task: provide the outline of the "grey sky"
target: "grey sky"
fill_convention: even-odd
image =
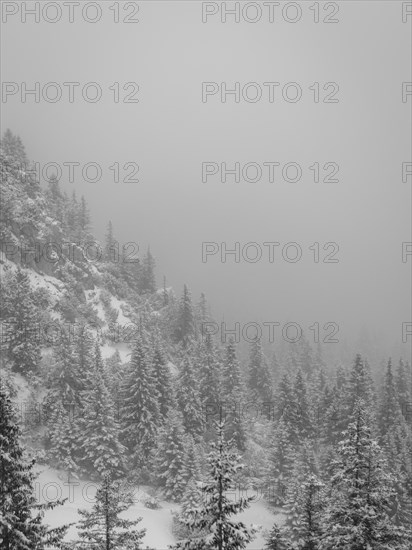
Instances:
[[[137,241],[144,251],[149,241],[158,265],[158,282],[164,273],[179,294],[184,281],[190,284],[195,299],[204,290],[219,320],[299,322],[302,326],[334,320],[341,325],[341,338],[366,324],[390,334],[390,340],[400,340],[402,322],[411,320],[409,281],[412,259],[402,264],[402,241],[411,241],[410,220],[411,178],[404,184],[401,178],[401,162],[411,161],[411,98],[402,104],[402,81],[411,81],[411,26],[402,22],[402,2],[340,2],[339,24],[314,24],[309,2],[301,2],[303,20],[291,25],[278,16],[269,24],[267,16],[257,23],[222,23],[219,15],[210,17],[206,24],[201,21],[201,2],[139,2],[139,24],[114,23],[109,1],[103,5],[103,19],[94,25],[84,21],[49,23],[21,22],[18,14],[2,25],[2,81],[24,82],[99,82],[104,92],[103,100],[93,105],[79,98],[71,105],[66,98],[55,104],[30,99],[23,105],[16,94],[2,104],[2,125],[21,135],[31,159],[41,162],[98,162],[105,168],[103,181],[93,184],[78,179],[74,185],[61,180],[65,190],[84,194],[90,205],[96,233],[101,236],[109,218],[120,242]],[[234,163],[298,162],[305,171],[300,182],[223,183],[217,178],[201,183],[201,163],[207,161]],[[226,242],[229,249],[236,242],[298,242],[304,251],[301,262],[288,264],[277,251],[272,264],[265,255],[259,263],[220,263],[218,255],[201,262],[201,241]],[[272,104],[265,97],[257,103],[221,103],[216,95],[201,103],[202,81],[235,83],[298,82],[304,91],[298,103],[286,103],[278,90]],[[313,183],[308,167],[316,162],[338,162],[340,183]],[[114,103],[109,85],[134,81],[140,85],[138,104]],[[307,88],[315,82],[339,82],[339,103],[313,103],[313,92]],[[133,161],[140,165],[139,183],[113,182],[109,165]],[[310,245],[333,241],[339,244],[338,264],[314,263]]]

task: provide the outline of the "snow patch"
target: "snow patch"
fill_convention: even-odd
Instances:
[[[67,498],[66,503],[46,512],[44,521],[52,527],[79,521],[78,509],[91,509],[93,505],[97,486],[96,482],[85,480],[67,479],[67,474],[49,467],[36,465],[35,469],[38,474],[35,484],[36,497],[40,502],[53,501],[57,498]],[[150,509],[145,507],[143,503],[145,495],[149,492],[149,488],[142,486],[131,486],[134,499],[134,504],[122,515],[128,519],[135,519],[140,516],[142,520],[136,528],[146,528],[146,534],[143,540],[143,545],[160,550],[165,550],[168,546],[177,542],[172,533],[172,511],[180,510],[178,504],[160,500],[160,509]],[[274,514],[262,499],[252,503],[249,508],[237,516],[238,521],[242,521],[247,525],[253,524],[260,527],[257,537],[246,547],[250,550],[265,547],[265,532],[269,531],[275,522],[281,526],[285,520],[285,515],[281,513]],[[67,541],[75,539],[77,535],[77,529],[74,524],[69,530],[66,536]]]

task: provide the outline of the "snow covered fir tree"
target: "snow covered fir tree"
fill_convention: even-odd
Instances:
[[[125,550],[137,549],[268,550],[403,550],[411,549],[412,499],[412,370],[405,354],[362,344],[330,347],[312,341],[306,332],[296,342],[274,341],[257,336],[241,343],[204,329],[214,325],[213,308],[204,294],[193,294],[188,280],[177,291],[167,285],[167,274],[158,273],[154,246],[145,247],[141,256],[128,261],[109,215],[100,241],[93,233],[91,209],[86,200],[73,193],[68,182],[52,176],[44,187],[35,180],[22,140],[8,130],[1,139],[0,264],[1,281],[0,492],[0,546],[6,550],[86,549]],[[135,240],[149,240],[150,235],[136,235]],[[87,254],[92,246],[102,254]]]
[[[95,502],[91,510],[79,510],[80,519],[79,526],[79,541],[72,546],[81,550],[87,550],[91,548],[103,548],[107,550],[115,550],[119,548],[132,548],[136,550],[142,548],[141,543],[145,533],[145,529],[139,530],[133,528],[141,522],[141,518],[131,520],[118,517],[120,514],[129,508],[132,502],[132,495],[122,488],[120,482],[115,482],[111,479],[110,474],[105,474],[96,493]]]

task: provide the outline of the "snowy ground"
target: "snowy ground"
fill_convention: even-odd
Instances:
[[[73,481],[68,483],[66,475],[48,467],[37,466],[36,469],[39,473],[35,486],[37,499],[42,502],[55,500],[57,498],[68,498],[65,504],[47,512],[45,520],[52,527],[78,521],[77,508],[83,508],[90,509],[93,505],[96,488],[96,483],[91,481]],[[156,510],[146,508],[142,501],[147,493],[147,487],[135,487],[133,491],[135,504],[123,515],[131,520],[142,516],[142,520],[139,526],[146,528],[146,535],[143,541],[145,545],[158,550],[166,550],[169,544],[176,542],[172,533],[172,510],[178,510],[179,506],[173,503],[161,501],[161,508]],[[250,508],[237,517],[245,523],[257,525],[263,527],[253,542],[248,546],[248,550],[261,550],[264,546],[264,532],[270,529],[275,521],[281,524],[285,518],[280,514],[275,516],[266,506],[262,499],[252,503]],[[76,527],[72,526],[67,535],[67,541],[76,537]]]

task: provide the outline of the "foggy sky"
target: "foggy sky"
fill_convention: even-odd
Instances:
[[[264,18],[255,24],[222,22],[218,14],[202,24],[200,2],[139,2],[139,24],[115,24],[106,3],[102,20],[94,25],[86,22],[22,23],[17,15],[2,24],[2,80],[18,82],[99,82],[105,91],[114,83],[137,82],[140,87],[138,104],[113,103],[111,92],[95,105],[79,99],[72,104],[65,100],[54,104],[30,99],[23,105],[16,95],[1,105],[3,130],[8,127],[22,138],[30,159],[41,162],[98,162],[104,167],[133,160],[140,165],[139,183],[112,182],[110,170],[105,170],[103,181],[93,184],[78,179],[73,185],[61,179],[63,189],[85,195],[89,203],[96,235],[102,238],[107,221],[111,219],[119,242],[136,241],[143,253],[149,243],[156,260],[159,285],[164,274],[179,296],[184,282],[190,286],[195,301],[203,290],[218,321],[296,321],[303,326],[330,321],[339,323],[341,340],[365,325],[380,331],[392,341],[401,341],[401,324],[411,320],[410,276],[412,259],[402,264],[402,242],[411,240],[411,180],[402,183],[401,164],[411,160],[411,100],[402,104],[401,82],[411,80],[411,28],[401,20],[401,2],[340,2],[339,24],[315,24],[305,2],[302,20],[292,25],[279,17],[271,24]],[[297,162],[306,170],[300,182],[223,183],[217,178],[202,184],[201,162],[262,163],[269,162]],[[277,91],[275,103],[220,102],[217,95],[202,104],[202,86],[202,82],[224,82],[299,82],[305,93],[299,103],[287,103]],[[223,243],[232,249],[235,242],[299,242],[304,254],[298,263],[287,263],[277,251],[275,263],[269,263],[266,254],[258,263],[219,261],[218,254],[202,262],[203,241]],[[339,183],[314,183],[307,168],[315,162],[335,161],[340,165]],[[339,82],[339,104],[313,103],[311,83]],[[338,264],[314,263],[309,245],[334,241],[339,244]]]

